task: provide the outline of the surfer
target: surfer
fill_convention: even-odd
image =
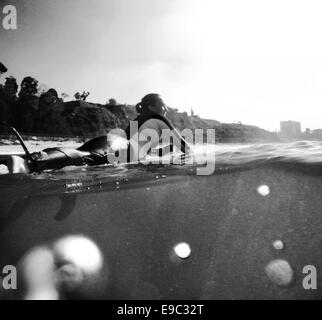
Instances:
[[[157,150],[160,157],[170,152],[173,152],[173,147],[176,146],[183,154],[187,154],[191,151],[189,145],[179,132],[174,127],[170,121],[165,117],[168,110],[160,95],[159,94],[151,93],[143,97],[140,102],[136,105],[136,110],[139,116],[133,121],[137,121],[138,135],[141,137],[138,140],[138,150],[144,150],[144,145],[149,139],[149,132],[154,131],[159,139],[159,141],[154,141],[148,151],[150,153]],[[162,140],[163,134],[166,130],[171,131],[173,138],[173,143],[170,143],[170,150],[168,149],[169,145],[162,145],[163,141]],[[130,141],[133,135],[131,131],[131,125],[129,125],[126,130],[127,141]],[[134,154],[134,145],[130,143],[128,149],[128,162],[131,162],[131,150]],[[143,152],[137,152],[140,160],[147,155]]]
[[[25,157],[15,156],[11,156],[7,162],[8,169],[10,173],[24,173],[41,172],[45,170],[59,169],[68,166],[95,165],[105,164],[109,163],[107,154],[112,151],[108,135],[95,138],[87,142],[77,149],[71,148],[48,148],[41,151],[30,154],[18,132],[14,128],[7,124],[15,133],[25,151]],[[170,144],[170,152],[173,152],[173,146],[176,145],[183,154],[189,153],[190,149],[188,144],[185,140],[166,117],[167,108],[159,94],[147,94],[136,106],[138,117],[134,120],[137,123],[139,136],[144,137],[145,129],[152,129],[161,139],[163,130],[168,130],[172,132],[173,139],[174,143]],[[131,130],[130,124],[126,130],[128,146],[127,149],[127,162],[133,162],[131,156],[133,149]],[[169,145],[165,145],[158,148],[158,155],[161,156],[169,152]],[[148,154],[156,148],[163,141],[159,140],[148,150]],[[138,142],[139,150],[145,146],[141,138]],[[140,161],[146,154],[139,152]]]

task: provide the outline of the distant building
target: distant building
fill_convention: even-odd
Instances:
[[[286,138],[296,138],[300,136],[301,134],[301,124],[300,122],[292,121],[281,121],[280,124],[280,135]]]

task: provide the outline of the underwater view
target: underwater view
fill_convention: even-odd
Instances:
[[[321,142],[300,141],[290,143],[214,145],[208,152],[204,146],[195,146],[194,160],[207,157],[215,159],[215,170],[212,175],[198,176],[196,171],[200,164],[167,165],[145,164],[108,165],[89,167],[69,167],[40,174],[4,174],[0,176],[1,199],[0,260],[18,266],[27,272],[32,259],[42,262],[35,266],[44,277],[49,269],[57,269],[57,259],[81,269],[84,277],[79,283],[70,275],[76,271],[68,270],[69,275],[63,277],[60,292],[75,297],[109,299],[310,299],[321,299],[320,289],[309,291],[303,289],[303,281],[306,275],[302,270],[307,266],[322,266],[322,224],[320,191],[322,187]],[[49,283],[44,289],[44,296],[54,297],[58,294]],[[18,290],[15,294],[17,299],[22,293]],[[1,154],[9,150],[2,147]],[[30,278],[29,282],[41,280]],[[64,142],[70,146],[74,142]]]

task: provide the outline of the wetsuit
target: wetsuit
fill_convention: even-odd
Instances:
[[[107,159],[108,145],[106,136],[102,136],[93,139],[85,143],[77,149],[69,148],[47,148],[40,152],[36,152],[31,154],[32,160],[29,165],[31,172],[40,172],[44,170],[59,169],[68,166],[96,165],[104,164],[108,163]]]
[[[108,141],[107,136],[102,136],[93,139],[85,143],[77,149],[69,148],[52,148],[44,149],[43,151],[34,153],[31,155],[33,160],[29,162],[30,170],[32,172],[40,172],[44,170],[59,169],[68,166],[96,165],[107,164],[108,162],[107,154],[110,148]],[[140,116],[134,121],[138,121],[138,128],[140,135],[144,129],[152,129],[156,130],[160,138],[164,129],[176,130],[169,121],[168,119],[161,115],[156,114],[148,117]],[[185,140],[179,135],[181,142],[181,151],[185,153],[186,144]],[[127,159],[130,163],[131,149],[131,144],[129,144],[127,151]],[[129,142],[131,138],[130,126],[127,127],[126,133]],[[170,145],[170,152],[173,152],[173,142]],[[159,151],[159,156],[162,156],[162,148]]]
[[[162,115],[156,114],[151,116],[140,116],[133,121],[138,121],[138,127],[139,133],[143,141],[138,141],[139,147],[140,148],[145,144],[149,137],[144,135],[144,129],[151,129],[155,130],[160,138],[162,137],[162,130],[171,130],[175,135],[180,142],[180,145],[176,145],[184,154],[187,149],[187,143],[181,136],[166,117]],[[126,130],[126,135],[129,142],[131,138],[130,126]],[[130,156],[131,145],[129,144],[127,157],[129,162],[131,161]],[[172,154],[174,146],[174,141],[170,142],[170,151]],[[159,156],[162,157],[162,147],[159,150]],[[161,138],[160,140],[158,144],[162,143]],[[152,146],[155,147],[157,146]]]

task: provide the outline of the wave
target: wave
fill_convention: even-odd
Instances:
[[[32,179],[43,179],[58,180],[62,179],[109,178],[113,179],[120,176],[140,175],[141,176],[150,172],[159,172],[172,175],[180,175],[195,174],[198,167],[211,163],[215,163],[215,169],[213,175],[218,174],[227,173],[231,171],[255,168],[261,166],[272,166],[276,168],[299,170],[303,169],[307,172],[322,174],[322,141],[295,141],[297,142],[284,143],[247,144],[249,145],[234,144],[198,145],[194,147],[191,155],[185,158],[181,164],[172,164],[169,158],[157,158],[160,160],[150,164],[153,159],[144,163],[120,165],[108,165],[89,167],[68,167],[58,170],[35,175],[30,175]],[[4,169],[2,173],[6,173]]]

